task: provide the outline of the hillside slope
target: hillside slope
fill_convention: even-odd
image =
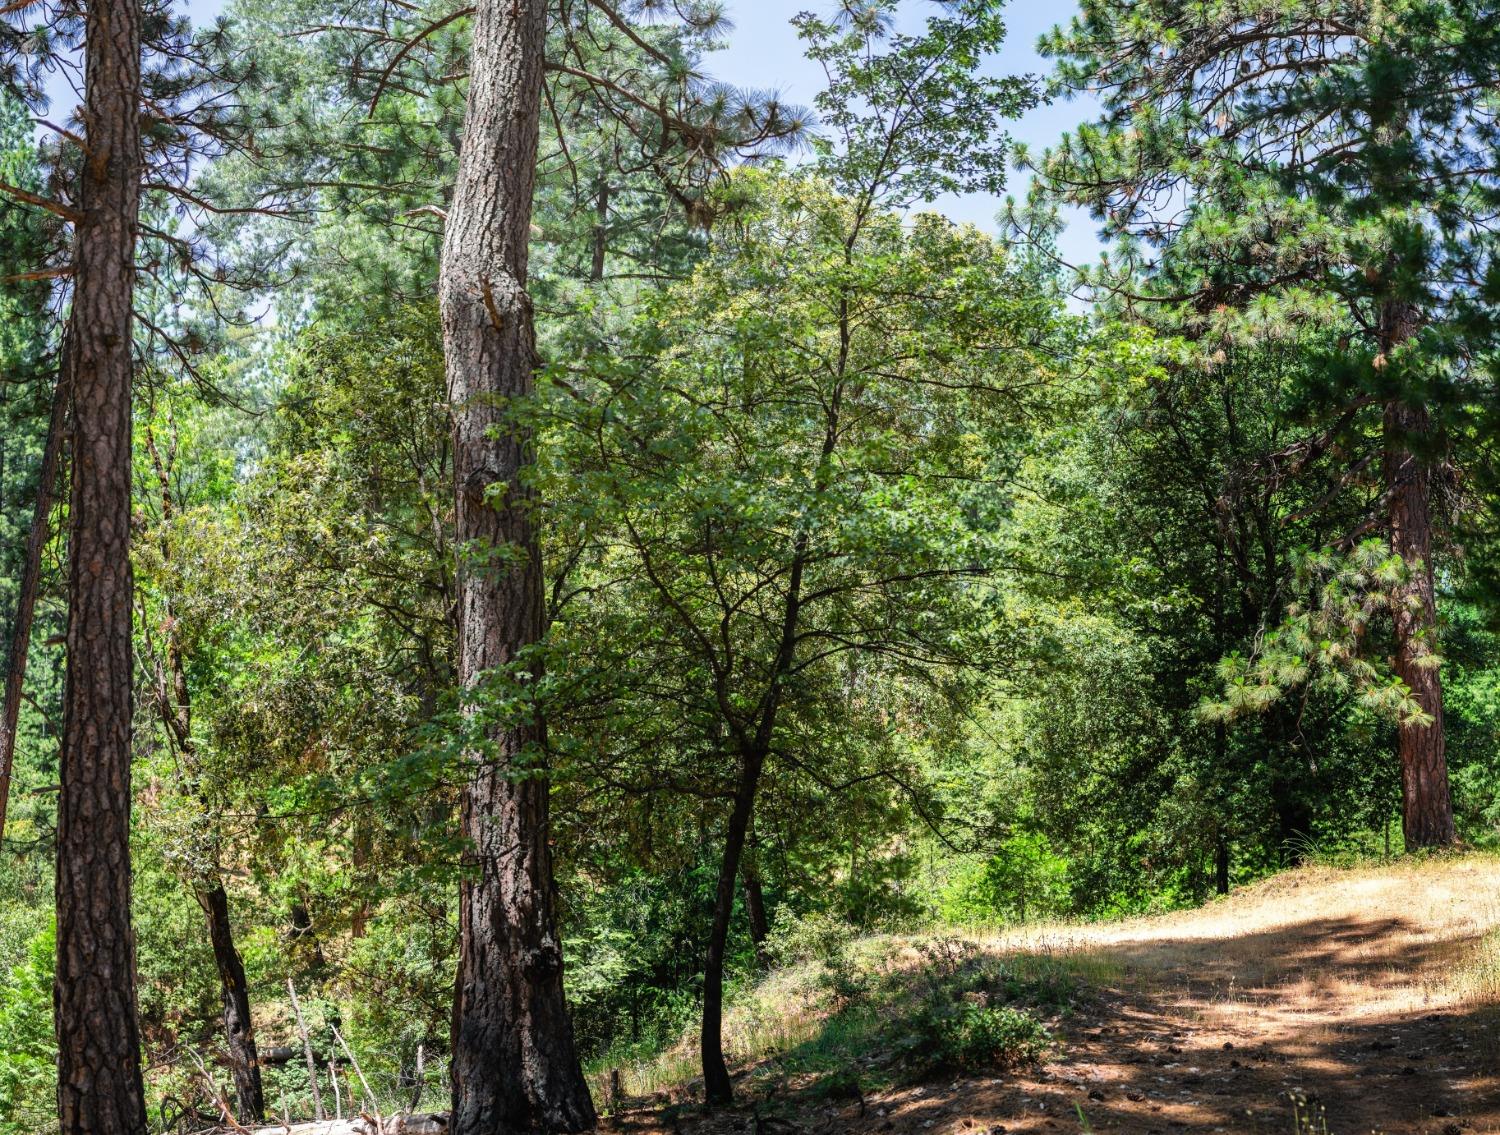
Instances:
[[[690,1103],[693,1085],[634,1109],[629,1099],[609,1124],[619,1131],[711,1133],[735,1131],[998,1133],[1109,1131],[1144,1135],[1179,1131],[1318,1132],[1453,1135],[1500,1132],[1500,908],[1500,859],[1472,856],[1375,868],[1311,868],[1285,873],[1196,911],[1142,920],[933,940],[883,939],[865,944],[816,979],[804,969],[771,976],[727,1023],[741,1058],[738,1110],[706,1116]],[[961,982],[958,1002],[982,1003],[984,983],[1003,984],[1045,1018],[1055,1038],[1042,1062],[1010,1070],[975,1065],[903,1077],[900,1054],[877,1049],[904,1002],[891,994],[876,1002],[874,989],[911,988],[920,974],[926,983]]]

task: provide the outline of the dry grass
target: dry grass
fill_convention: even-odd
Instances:
[[[1354,1004],[1361,1015],[1380,1016],[1420,1010],[1475,1007],[1500,1001],[1500,856],[1472,854],[1352,868],[1309,867],[1276,875],[1199,909],[1143,919],[1005,931],[982,939],[986,948],[999,951],[1037,949],[1126,960],[1137,978],[1186,966],[1200,966],[1204,980],[1220,979],[1225,1003],[1256,1003],[1273,994],[1289,1008],[1315,1012],[1328,1003]],[[1233,942],[1232,966],[1217,963],[1218,944]]]
[[[1313,1062],[1353,1026],[1441,1010],[1468,1010],[1500,1002],[1500,857],[1475,854],[1352,868],[1310,867],[1277,875],[1197,910],[1114,922],[1063,924],[864,939],[854,947],[855,970],[878,978],[915,969],[931,958],[932,942],[946,938],[999,960],[1012,972],[1064,972],[1084,986],[1123,988],[1170,1008],[1173,1021],[1197,1028],[1253,1032],[1274,1039]],[[725,1019],[726,1048],[741,1068],[823,1042],[840,1023],[820,965],[809,963],[778,971],[734,999]],[[680,1096],[698,1075],[696,1035],[691,1031],[666,1052],[621,1070],[625,1094],[640,1098],[662,1093]]]

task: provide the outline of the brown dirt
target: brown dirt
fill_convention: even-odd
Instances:
[[[999,952],[1044,950],[1079,960],[1079,971],[1106,975],[1081,1007],[1058,1023],[1059,1050],[1043,1067],[1026,1072],[947,1079],[837,1104],[808,1097],[754,1102],[723,1113],[634,1111],[610,1121],[616,1131],[691,1135],[892,1133],[896,1135],[1012,1135],[1095,1131],[1153,1135],[1181,1132],[1314,1132],[1335,1135],[1482,1135],[1500,1132],[1500,1018],[1496,1014],[1497,971],[1492,933],[1500,923],[1500,860],[1472,857],[1392,869],[1301,871],[1281,876],[1191,913],[1125,923],[1043,930],[978,939],[982,948]],[[1314,1119],[1310,1126],[1297,1126],[1293,1099]]]

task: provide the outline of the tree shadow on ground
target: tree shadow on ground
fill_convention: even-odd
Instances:
[[[1500,1016],[1494,1006],[1464,1004],[1436,995],[1436,984],[1477,944],[1478,934],[1435,940],[1405,917],[1348,917],[1303,920],[1222,938],[1141,936],[1041,956],[989,953],[937,970],[931,960],[891,975],[872,1006],[853,998],[808,1041],[739,1074],[740,1105],[728,1112],[704,1113],[692,1106],[625,1114],[616,1123],[617,1130],[715,1135],[721,1132],[891,1133],[954,1135],[1105,1131],[1149,1135],[1183,1132],[1322,1132],[1338,1135],[1482,1135],[1500,1130]],[[1051,974],[1059,992],[1069,971],[1104,979],[1083,987],[1054,1022],[1058,1045],[1043,1066],[1016,1070],[972,1069],[905,1084],[889,1053],[867,1051],[870,1043],[890,1036],[939,981],[953,983],[962,997],[998,974]]]

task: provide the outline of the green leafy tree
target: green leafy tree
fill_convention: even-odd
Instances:
[[[1492,239],[1487,221],[1496,193],[1494,108],[1488,97],[1500,60],[1493,19],[1482,5],[1414,0],[1378,5],[1280,2],[1249,8],[1234,4],[1119,3],[1099,0],[1047,40],[1063,88],[1093,91],[1105,104],[1100,122],[1082,127],[1038,164],[1044,183],[1062,198],[1088,206],[1118,241],[1118,256],[1090,277],[1131,312],[1186,330],[1210,354],[1230,341],[1282,339],[1299,327],[1322,326],[1332,343],[1308,385],[1324,416],[1302,444],[1310,451],[1340,442],[1351,478],[1372,475],[1382,488],[1370,514],[1406,567],[1390,609],[1396,674],[1421,710],[1398,730],[1407,845],[1444,845],[1454,839],[1442,726],[1442,688],[1437,666],[1434,537],[1445,459],[1475,396],[1473,360],[1487,352],[1492,330],[1485,303]]]

